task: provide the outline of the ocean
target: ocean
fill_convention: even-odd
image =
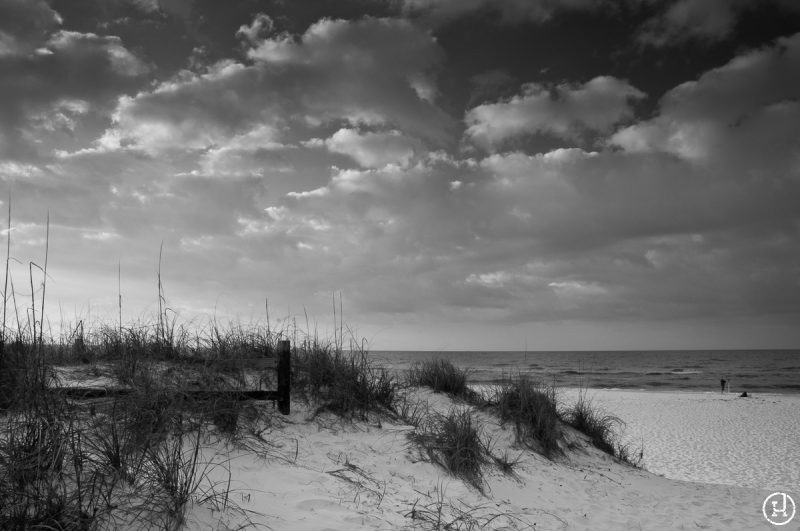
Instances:
[[[605,389],[720,391],[720,379],[727,379],[729,392],[800,394],[800,350],[696,350],[658,351],[523,351],[503,352],[471,351],[374,351],[370,353],[376,365],[402,372],[421,360],[441,358],[469,371],[469,379],[471,384],[491,384],[499,382],[505,375],[526,374],[545,383],[568,387],[583,387]]]

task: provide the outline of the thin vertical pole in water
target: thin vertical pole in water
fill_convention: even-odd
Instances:
[[[278,344],[277,379],[277,404],[280,413],[286,415],[290,414],[291,362],[291,352],[290,341],[286,340],[280,340]]]

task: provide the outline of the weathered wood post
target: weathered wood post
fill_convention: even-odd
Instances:
[[[279,412],[285,415],[290,414],[290,404],[291,358],[290,354],[291,350],[289,340],[280,340],[278,344],[277,379],[277,403]]]

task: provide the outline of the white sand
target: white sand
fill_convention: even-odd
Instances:
[[[644,447],[645,468],[650,471],[670,478],[701,482],[764,488],[774,491],[800,491],[800,395],[759,394],[741,399],[736,394],[689,392],[664,392],[609,390],[588,390],[587,395],[594,404],[625,421],[623,440],[634,448]],[[568,403],[577,397],[578,390],[570,389],[561,393],[563,402]]]
[[[585,438],[567,429],[567,437],[576,444],[555,462],[513,446],[513,435],[485,413],[474,412],[493,441],[496,454],[507,450],[521,459],[514,476],[505,475],[495,468],[487,471],[484,495],[427,461],[407,439],[411,427],[391,424],[344,423],[331,417],[309,421],[309,410],[295,403],[292,415],[264,435],[281,446],[262,445],[245,450],[209,445],[203,459],[222,463],[208,474],[218,489],[225,487],[230,472],[232,492],[226,509],[209,502],[195,504],[188,513],[188,528],[229,529],[248,522],[276,530],[319,530],[432,529],[421,517],[433,518],[441,505],[443,524],[461,516],[463,530],[471,517],[479,529],[771,529],[760,509],[770,489],[687,482],[667,478],[621,464],[587,444]],[[757,443],[736,446],[719,440],[718,417],[733,422],[748,415],[770,415],[778,406],[782,415],[789,413],[791,401],[756,399],[748,401],[699,395],[691,399],[676,393],[659,393],[657,398],[647,393],[597,393],[596,400],[604,405],[621,404],[620,415],[632,422],[634,413],[648,419],[658,418],[660,432],[649,431],[645,441],[646,457],[651,466],[664,466],[671,473],[692,460],[680,456],[702,451],[713,463],[738,461],[736,456],[749,455]],[[453,405],[448,398],[421,390],[414,396],[437,410],[445,411]],[[715,478],[716,465],[690,465],[689,472],[701,479]],[[680,437],[681,426],[702,420],[710,426]],[[764,466],[769,470],[781,468],[770,460],[773,451],[768,445],[763,448]],[[735,453],[733,458],[711,453],[726,448]],[[746,478],[762,477],[744,469]],[[765,445],[775,439],[767,436],[759,440]],[[770,419],[762,419],[758,425],[767,428]],[[710,435],[711,441],[702,441],[702,434]],[[668,456],[659,461],[659,451]],[[798,423],[795,413],[790,422]],[[663,440],[653,439],[656,432]],[[794,486],[795,500],[800,498]]]

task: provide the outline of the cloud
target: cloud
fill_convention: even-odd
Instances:
[[[259,12],[254,18],[251,24],[247,25],[243,25],[237,30],[236,35],[252,45],[257,45],[268,38],[274,27],[274,21],[267,15]]]
[[[134,145],[150,151],[174,148],[200,149],[218,146],[255,127],[266,125],[281,131],[311,131],[325,125],[344,122],[353,125],[381,126],[436,143],[450,142],[454,121],[418,92],[419,81],[438,65],[443,53],[429,34],[402,20],[366,18],[358,21],[322,20],[312,25],[298,38],[284,34],[266,38],[266,18],[260,14],[251,25],[238,30],[249,46],[247,53],[253,63],[245,64],[229,60],[219,62],[202,73],[182,72],[178,76],[132,98],[122,98],[115,114],[115,125],[107,133],[104,142],[109,145]],[[304,138],[297,132],[282,141],[296,142]]]
[[[658,0],[625,0],[621,2],[611,2],[604,0],[402,0],[403,9],[409,16],[416,17],[428,24],[438,26],[463,16],[480,12],[497,14],[503,24],[519,24],[527,22],[541,23],[546,22],[561,12],[613,12],[622,8],[635,12],[643,10],[657,10],[657,14],[644,22],[636,31],[636,40],[645,46],[662,47],[680,45],[690,42],[701,43],[715,43],[730,38],[740,20],[755,10],[765,8],[775,10],[779,17],[781,11],[795,13],[800,12],[800,4],[794,0],[678,0],[665,2]]]
[[[643,24],[639,31],[637,38],[641,43],[657,47],[677,45],[692,41],[712,43],[727,39],[733,32],[740,18],[747,15],[747,11],[766,6],[773,7],[789,11],[800,12],[800,4],[792,0],[679,0],[670,4],[660,13]]]
[[[344,154],[350,156],[362,167],[381,167],[392,163],[406,166],[414,156],[416,150],[421,148],[420,144],[404,136],[397,129],[384,132],[373,132],[361,133],[357,130],[344,128],[339,130],[326,140],[325,144],[331,152]]]
[[[125,77],[136,77],[149,73],[150,67],[131,52],[124,47],[120,38],[115,36],[101,36],[91,33],[84,33],[62,30],[53,34],[46,44],[46,48],[50,53],[64,57],[70,63],[60,68],[68,69],[75,75],[80,76],[86,68],[99,66],[100,61],[106,62],[112,73]]]
[[[797,49],[800,37],[794,36],[739,56],[693,81],[675,87],[662,98],[657,116],[620,129],[610,138],[614,148],[593,152],[571,147],[533,155],[517,152],[497,152],[475,160],[423,154],[407,165],[336,170],[327,184],[310,192],[291,194],[272,205],[280,215],[265,217],[248,236],[277,238],[291,248],[301,245],[325,264],[322,278],[343,288],[358,311],[389,314],[404,322],[423,314],[470,322],[479,319],[508,323],[559,320],[661,320],[797,313],[800,290],[793,266],[800,258],[795,244],[800,222],[794,199],[800,195],[799,125]],[[591,108],[596,114],[578,121],[580,106],[570,100],[576,85],[555,101],[543,95],[548,121],[530,111],[532,125],[506,127],[501,134],[484,137],[491,148],[513,135],[539,131],[573,134],[571,127],[593,127],[605,133],[623,116],[630,119],[624,98],[610,99],[613,113]],[[523,94],[497,105],[524,101]],[[322,286],[310,275],[309,285]],[[413,277],[413,283],[394,280]]]
[[[229,297],[237,309],[254,299],[260,315],[262,295],[283,314],[307,305],[311,315],[326,315],[332,291],[343,291],[349,319],[359,324],[415,330],[455,323],[463,330],[499,323],[646,321],[797,313],[800,290],[797,280],[800,181],[797,35],[745,54],[665,93],[654,116],[637,121],[632,106],[645,95],[625,80],[603,75],[584,83],[528,84],[509,96],[509,78],[498,71],[476,78],[476,106],[465,114],[467,140],[487,150],[458,151],[458,124],[438,107],[448,97],[437,92],[436,73],[445,57],[432,35],[407,21],[386,19],[320,20],[298,35],[276,34],[266,15],[258,15],[238,30],[239,56],[145,85],[152,71],[118,38],[50,29],[31,52],[0,57],[3,73],[30,74],[0,77],[0,135],[52,150],[51,158],[0,159],[0,178],[14,185],[15,257],[40,259],[46,209],[52,208],[53,291],[81,300],[89,290],[116,311],[118,259],[122,262],[125,306],[155,300],[153,281],[161,240],[165,241],[164,277],[170,300],[214,311],[212,299]],[[527,135],[544,135],[574,146],[532,154],[508,148]],[[80,149],[69,149],[54,139],[72,136]]]
[[[630,102],[645,97],[643,93],[625,81],[609,76],[600,76],[580,85],[567,83],[551,87],[535,83],[524,84],[521,93],[505,101],[480,105],[466,112],[465,121],[467,125],[466,135],[475,143],[487,149],[495,148],[507,140],[519,136],[540,133],[548,134],[567,139],[579,138],[585,131],[605,133],[615,124],[631,117],[634,113]]]
[[[119,37],[108,36],[57,29],[61,17],[45,6],[33,1],[24,11],[16,2],[3,2],[2,7],[7,10],[11,7],[17,9],[22,28],[29,28],[22,39],[14,37],[15,46],[12,53],[0,54],[0,156],[10,158],[33,158],[38,150],[47,153],[75,131],[77,123],[93,112],[98,112],[122,91],[141,85],[151,68],[125,47]]]
[[[270,171],[291,171],[295,168],[284,159],[285,150],[292,150],[294,146],[287,146],[277,141],[280,134],[275,128],[265,125],[256,127],[251,130],[236,136],[219,147],[209,149],[202,155],[200,164],[199,173],[212,176],[239,176],[248,175],[255,176],[259,175],[263,176]]]
[[[158,12],[173,14],[185,19],[187,19],[191,16],[194,5],[193,0],[115,0],[121,3],[130,3],[138,9],[146,13],[160,13]]]
[[[7,56],[23,56],[31,53],[41,46],[51,32],[61,25],[62,20],[59,14],[55,11],[43,0],[0,0],[0,57]]]
[[[623,128],[611,136],[610,143],[631,152],[664,152],[689,160],[729,168],[783,164],[783,171],[796,175],[798,170],[788,155],[796,150],[799,128],[797,95],[800,91],[800,33],[790,37],[778,39],[774,45],[742,54],[725,65],[706,72],[699,79],[679,85],[666,93],[661,101],[659,114],[653,119]]]
[[[427,158],[405,167],[336,170],[328,184],[311,192],[291,194],[271,206],[268,214],[250,221],[247,237],[257,241],[279,241],[288,249],[304,248],[320,268],[301,274],[309,290],[333,284],[344,290],[356,311],[403,315],[447,315],[454,320],[484,318],[507,323],[569,319],[665,319],[723,313],[741,315],[768,307],[789,308],[797,291],[789,264],[798,251],[785,243],[796,236],[798,216],[792,200],[800,190],[800,182],[786,182],[783,188],[765,187],[746,173],[715,173],[663,153],[589,152],[572,148],[536,155],[515,152],[490,155],[477,161]],[[779,292],[780,283],[795,295]]]

